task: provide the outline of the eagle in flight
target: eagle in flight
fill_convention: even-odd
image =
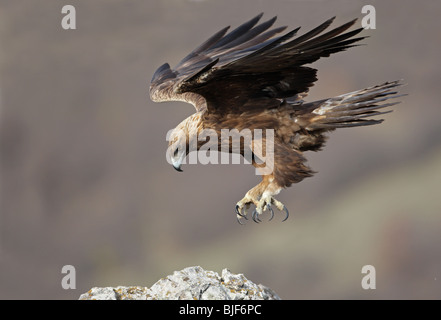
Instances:
[[[364,126],[378,124],[384,120],[371,118],[390,112],[383,109],[399,103],[387,100],[398,97],[396,87],[401,85],[401,81],[393,81],[334,97],[307,103],[303,99],[316,80],[317,70],[308,66],[322,57],[326,57],[354,46],[365,37],[357,36],[364,28],[348,31],[355,23],[356,19],[326,32],[335,17],[328,20],[303,35],[295,37],[300,27],[280,36],[286,27],[271,28],[277,17],[259,24],[260,14],[227,34],[229,26],[216,33],[189,54],[173,70],[167,62],[159,67],[153,76],[150,87],[150,99],[156,102],[173,101],[184,101],[193,105],[197,111],[180,123],[172,132],[168,151],[174,168],[181,172],[181,164],[189,153],[189,142],[197,140],[197,149],[204,143],[196,138],[203,130],[210,129],[220,133],[222,129],[250,129],[273,130],[272,171],[262,174],[262,181],[246,193],[243,199],[238,202],[235,209],[238,221],[246,219],[250,206],[255,206],[250,218],[260,223],[259,216],[266,210],[274,217],[273,206],[285,214],[284,222],[288,217],[288,209],[279,201],[274,198],[281,190],[312,176],[314,172],[305,164],[304,151],[319,151],[327,139],[326,134],[338,128]],[[266,148],[266,136],[252,137],[251,142],[236,149],[230,147],[229,152],[244,155],[247,149]],[[264,165],[254,156],[250,161],[257,171]],[[216,142],[220,145],[223,141],[219,138]]]

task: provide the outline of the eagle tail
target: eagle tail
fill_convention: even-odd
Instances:
[[[400,80],[385,83],[364,89],[341,95],[336,97],[323,100],[312,103],[309,122],[305,129],[310,131],[317,130],[332,130],[337,128],[363,126],[372,125],[381,123],[384,119],[373,119],[370,117],[386,114],[392,112],[392,110],[384,111],[379,110],[398,104],[400,101],[388,102],[388,100],[403,96],[406,94],[397,94],[395,88],[403,84]]]

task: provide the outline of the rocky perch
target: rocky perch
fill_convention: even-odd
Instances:
[[[138,286],[128,287],[123,286],[113,287],[95,287],[80,296],[79,300],[280,300],[280,297],[272,290],[260,284],[256,284],[249,280],[242,274],[233,274],[228,269],[224,269],[221,276],[217,273],[213,271],[207,271],[198,266],[186,268],[180,271],[175,271],[173,274],[159,280],[150,288]]]

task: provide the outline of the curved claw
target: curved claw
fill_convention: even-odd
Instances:
[[[240,225],[244,225],[245,224],[241,222],[241,218],[238,216],[236,216],[237,220],[237,221]]]
[[[258,218],[257,210],[255,209],[252,214],[252,218],[254,222],[258,223],[262,221]]]
[[[284,206],[283,207],[283,211],[284,211],[286,215],[284,219],[283,218],[282,222],[287,220],[289,216],[289,212],[287,208]]]
[[[270,211],[271,215],[270,219],[267,221],[271,221],[272,220],[274,216],[274,212],[270,204],[268,202],[267,206],[267,210]]]
[[[246,216],[240,213],[239,208],[240,208],[239,205],[236,205],[235,210],[237,215],[245,219],[246,220],[248,220]]]

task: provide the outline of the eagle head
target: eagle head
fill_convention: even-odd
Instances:
[[[198,138],[198,133],[201,129],[201,119],[200,114],[196,113],[182,121],[177,127],[171,130],[167,140],[169,141],[169,145],[167,151],[167,156],[169,161],[177,171],[182,172],[181,166],[183,163],[187,155],[192,151],[196,151]]]

